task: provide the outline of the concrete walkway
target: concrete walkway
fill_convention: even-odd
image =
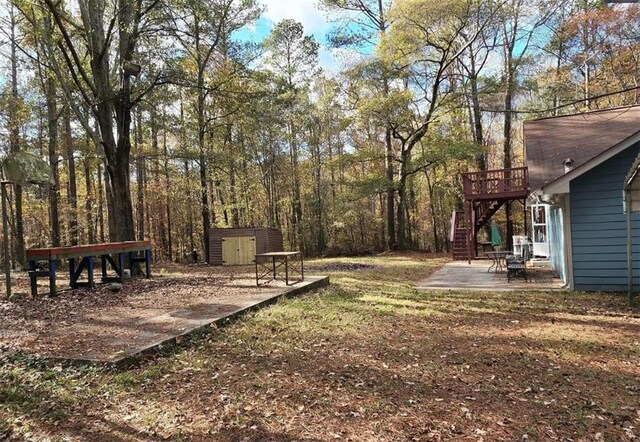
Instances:
[[[496,273],[493,271],[487,272],[492,262],[488,260],[475,260],[469,264],[465,261],[456,261],[450,262],[435,272],[428,278],[418,284],[417,288],[429,290],[464,290],[495,291],[530,290],[534,291],[561,290],[563,285],[561,279],[557,277],[550,268],[528,268],[527,272],[530,279],[528,283],[521,278],[514,279],[509,283],[507,279],[506,271]]]

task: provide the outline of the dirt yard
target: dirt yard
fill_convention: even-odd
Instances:
[[[99,285],[93,290],[82,289],[64,291],[57,297],[39,296],[35,298],[21,297],[11,302],[0,300],[0,349],[51,357],[104,361],[113,361],[135,354],[141,350],[239,310],[281,294],[286,290],[284,282],[278,280],[256,287],[254,266],[229,268],[196,266],[186,267],[160,267],[152,279],[138,278],[121,285],[117,292],[111,291],[112,285]],[[16,286],[21,287],[26,279],[22,277]]]
[[[416,290],[413,286],[444,263],[444,259],[418,255],[321,260],[308,264],[331,277],[331,286],[313,295],[287,300],[172,351],[150,357],[138,366],[116,370],[48,365],[35,358],[18,356],[5,349],[0,360],[0,439],[18,440],[123,441],[292,441],[297,440],[324,441],[533,440],[614,441],[637,440],[640,436],[640,309],[627,307],[623,296],[561,292],[444,292]]]

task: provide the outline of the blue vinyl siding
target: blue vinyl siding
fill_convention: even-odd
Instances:
[[[549,206],[548,221],[547,230],[548,228],[549,248],[549,259],[551,264],[564,283],[567,283],[567,273],[565,263],[565,252],[563,226],[563,212],[561,207]]]
[[[623,182],[640,149],[640,143],[624,151],[576,179],[572,180],[570,184],[571,226],[574,286],[576,290],[591,291],[627,291],[627,249],[626,216],[623,212]],[[634,268],[634,285],[640,286],[640,217],[636,212],[633,216]]]

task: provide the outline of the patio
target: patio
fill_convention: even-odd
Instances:
[[[464,290],[497,291],[530,290],[534,291],[563,290],[562,280],[549,267],[527,267],[529,282],[519,278],[508,283],[505,270],[501,272],[487,271],[493,262],[489,260],[473,260],[470,264],[465,261],[453,261],[446,264],[426,279],[418,284],[416,288],[430,290]]]
[[[176,266],[159,268],[153,279],[135,279],[121,286],[120,291],[112,292],[109,285],[103,284],[91,290],[69,290],[56,297],[21,298],[14,302],[0,300],[0,355],[6,351],[33,354],[46,358],[70,362],[119,364],[128,362],[139,355],[167,344],[179,343],[190,335],[199,331],[217,328],[234,320],[245,313],[277,302],[280,298],[297,296],[328,285],[328,276],[307,276],[304,281],[289,285],[279,279],[257,287],[253,266],[220,267]],[[28,286],[27,277],[23,276],[22,288]]]

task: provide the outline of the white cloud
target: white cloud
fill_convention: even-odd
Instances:
[[[261,3],[266,7],[262,17],[268,22],[269,27],[284,19],[292,19],[302,23],[306,35],[312,34],[320,44],[319,53],[319,63],[329,76],[337,74],[342,67],[352,64],[361,59],[362,55],[350,49],[343,48],[339,49],[328,47],[326,40],[326,35],[332,27],[331,19],[327,18],[326,12],[318,6],[319,0],[261,0]]]
[[[367,56],[353,49],[347,48],[329,48],[325,46],[321,46],[319,52],[319,64],[327,73],[330,76],[338,74],[340,70],[351,66],[364,60]]]
[[[318,0],[261,0],[265,8],[264,16],[274,24],[284,19],[293,19],[301,23],[304,27],[306,34],[313,34],[323,36],[330,26],[324,14],[317,5]]]

